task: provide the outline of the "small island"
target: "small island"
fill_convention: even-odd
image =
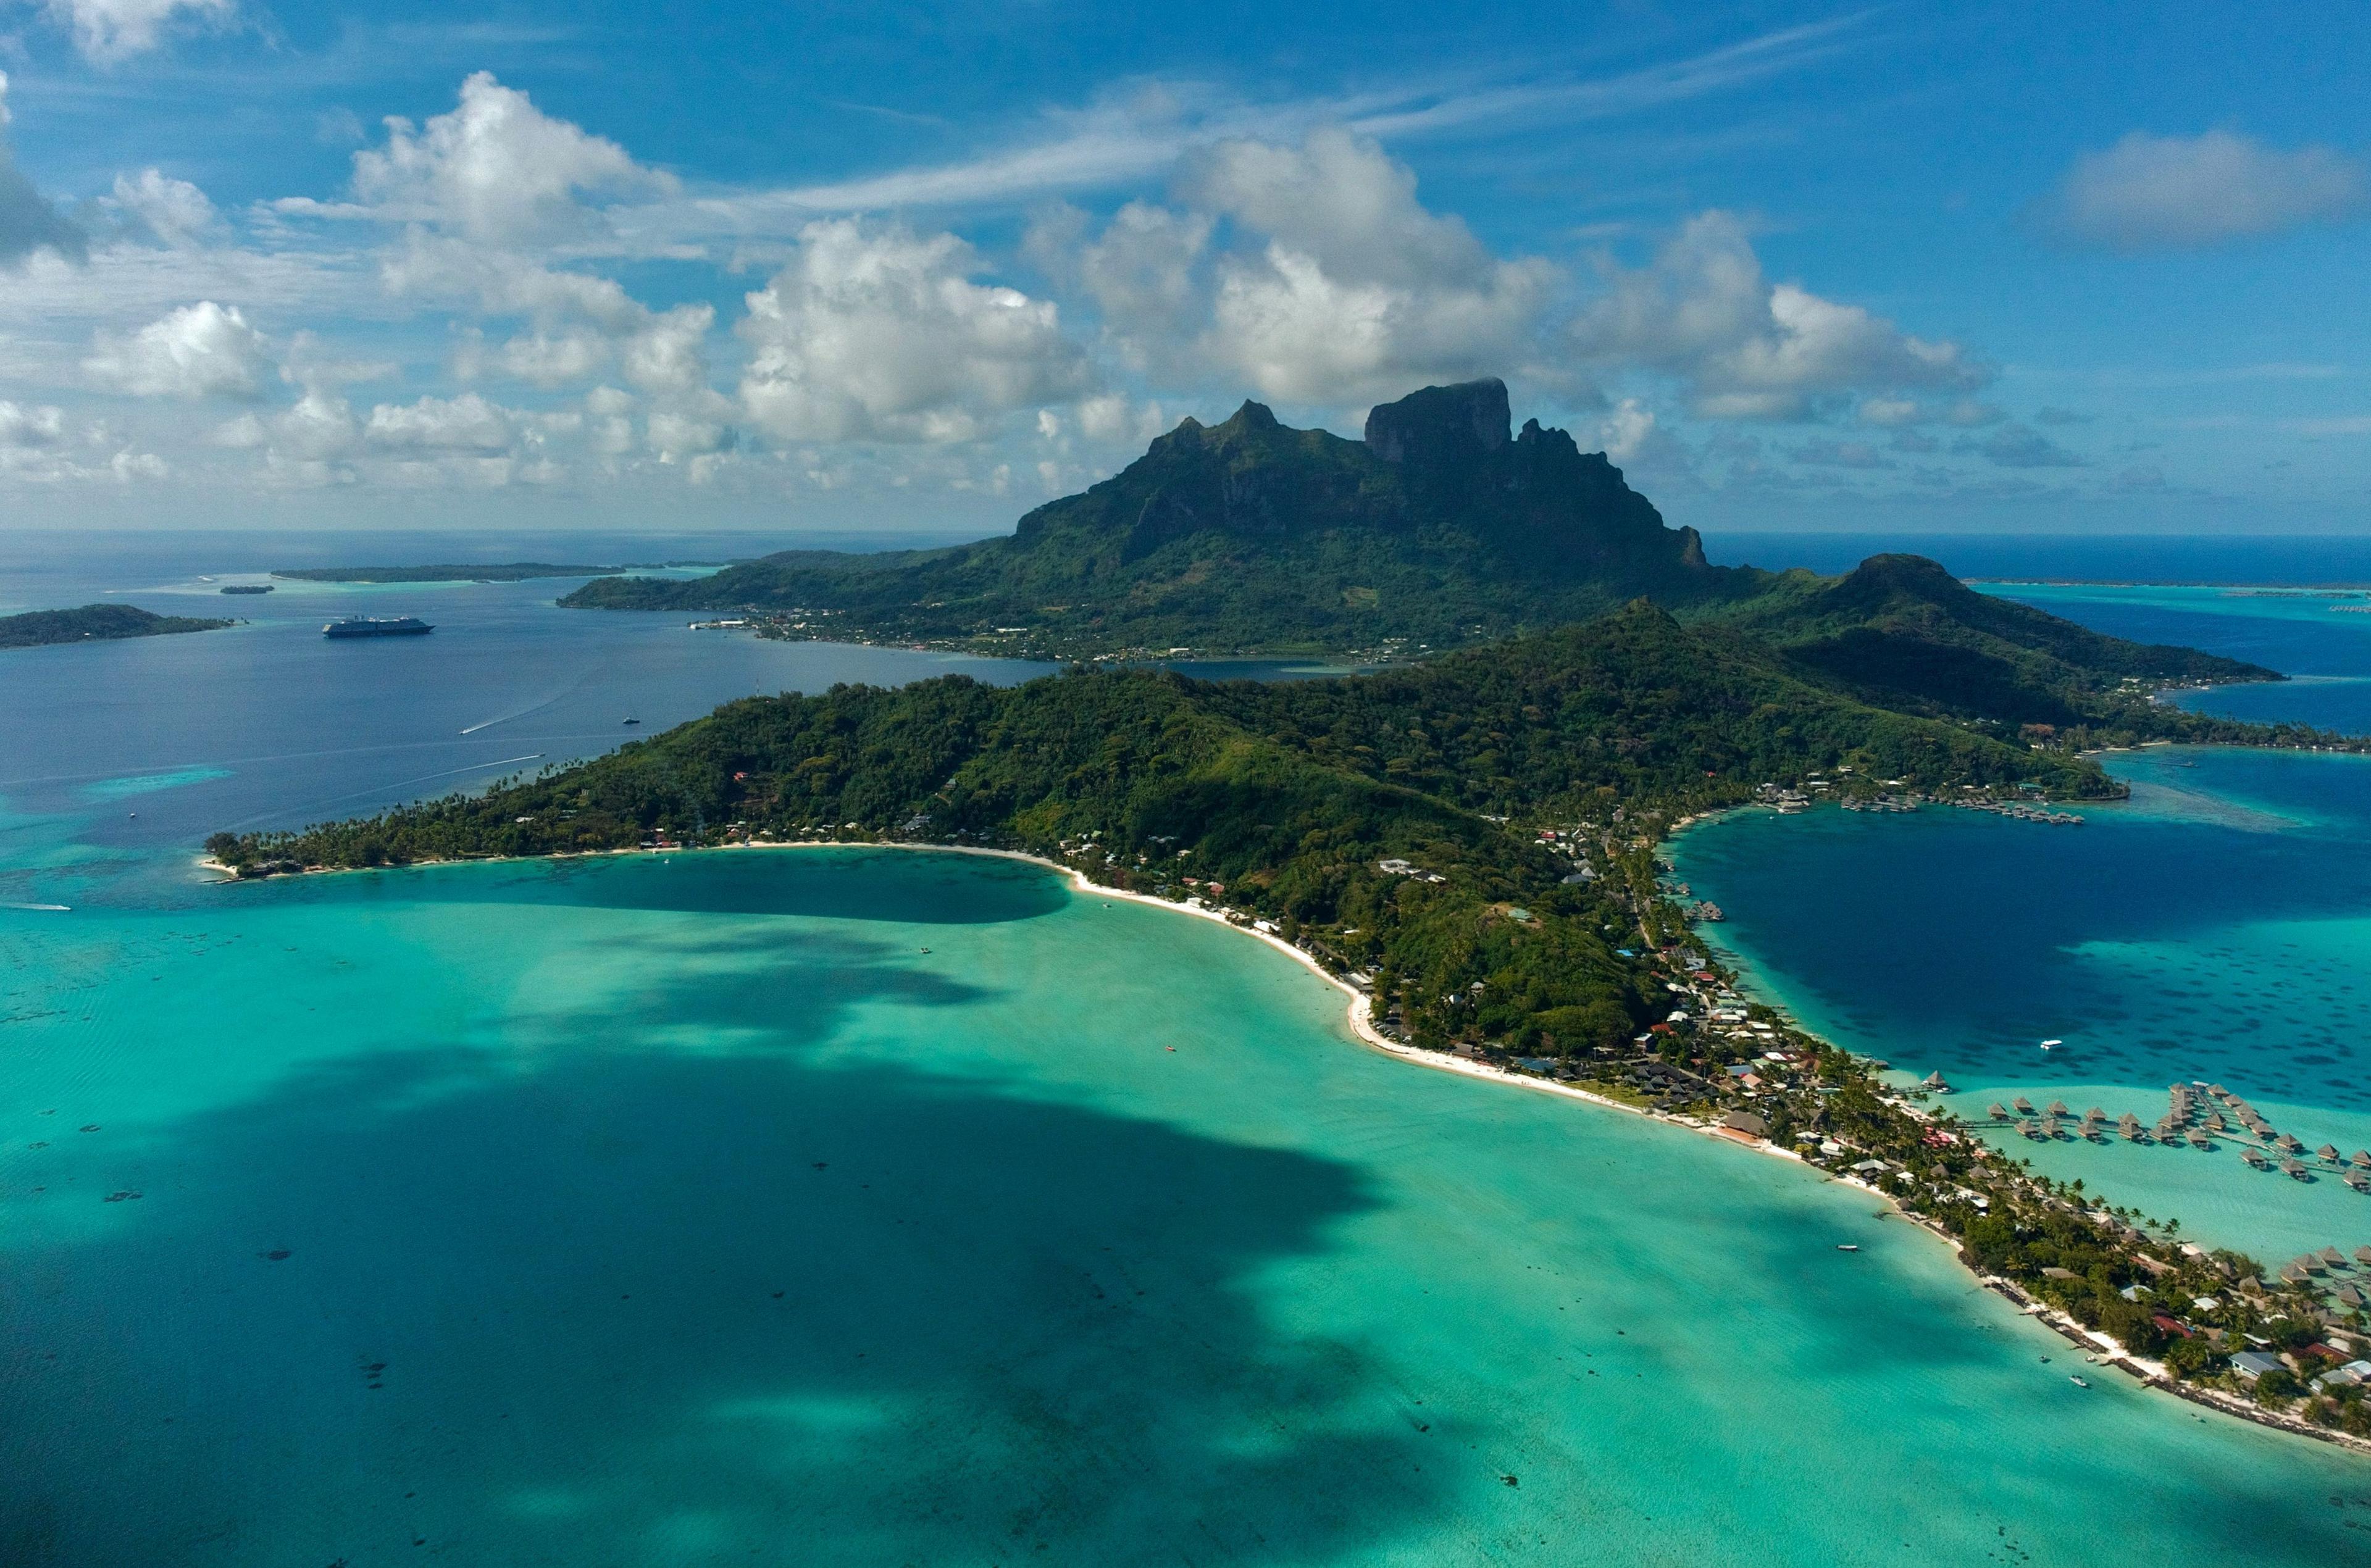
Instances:
[[[544,578],[596,577],[637,570],[664,570],[671,566],[706,563],[628,563],[607,565],[522,561],[503,563],[437,563],[410,566],[369,566],[274,570],[270,575],[287,581],[368,583],[503,582]]]
[[[226,628],[237,623],[234,619],[157,615],[128,605],[92,604],[73,609],[30,612],[0,617],[0,650],[87,641],[110,640]]]

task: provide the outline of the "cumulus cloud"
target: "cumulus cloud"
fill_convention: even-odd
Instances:
[[[70,30],[81,53],[97,63],[111,64],[156,48],[168,32],[189,26],[223,25],[236,14],[236,0],[47,0],[46,12],[54,23]]]
[[[649,391],[684,391],[705,385],[707,371],[703,350],[716,313],[711,305],[686,305],[649,316],[625,340],[622,355],[622,373],[630,383]]]
[[[1952,342],[1916,339],[1862,307],[1829,301],[1798,285],[1768,281],[1741,223],[1729,213],[1710,211],[1688,222],[1645,269],[1603,266],[1604,291],[1571,324],[1572,345],[1585,360],[1608,366],[1644,366],[1681,380],[1698,413],[1711,418],[1787,420],[1807,418],[1824,404],[1857,393],[1896,394],[1910,389],[1971,389],[1984,383],[1987,375]],[[1900,417],[1901,400],[1880,397],[1878,417]]]
[[[667,193],[676,187],[672,177],[636,163],[618,144],[542,113],[524,92],[504,86],[489,72],[478,72],[463,82],[457,109],[419,127],[399,117],[388,119],[387,146],[354,154],[354,194],[371,216],[436,225],[477,241],[512,246],[582,236],[601,226],[584,198]],[[297,213],[335,211],[298,198],[278,205]]]
[[[977,438],[1002,413],[1074,398],[1088,388],[1089,374],[1081,351],[1062,333],[1056,306],[1013,289],[974,282],[980,264],[968,245],[951,234],[924,236],[900,226],[871,227],[849,219],[811,224],[802,232],[793,259],[762,290],[747,294],[748,314],[738,329],[751,351],[739,388],[745,417],[758,428],[785,440],[951,441]]]
[[[264,340],[236,306],[226,307],[209,300],[178,309],[126,337],[99,333],[83,368],[98,385],[137,396],[247,398],[258,395],[267,360]]]
[[[0,448],[22,449],[55,446],[65,439],[63,411],[55,406],[26,406],[11,401],[0,400]]]
[[[380,404],[373,409],[362,432],[364,439],[377,447],[422,452],[493,454],[506,452],[516,441],[517,432],[512,411],[489,402],[474,392],[449,400],[425,395],[410,405]]]
[[[73,261],[86,259],[88,243],[83,230],[41,195],[17,165],[4,134],[11,118],[6,105],[7,75],[0,71],[0,269],[22,261],[36,251],[46,249]]]
[[[2231,131],[2212,131],[2195,137],[2159,137],[2134,131],[2106,150],[2085,154],[2070,167],[2048,210],[2058,229],[2078,241],[2127,250],[2199,248],[2358,215],[2371,203],[2371,184],[2363,160],[2320,145],[2282,150]]]
[[[1532,336],[1558,278],[1555,269],[1538,259],[1504,260],[1491,255],[1459,220],[1429,213],[1417,200],[1415,176],[1374,144],[1337,130],[1320,130],[1297,149],[1245,140],[1220,144],[1196,159],[1181,184],[1190,204],[1267,238],[1255,252],[1222,257],[1206,351],[1212,362],[1241,375],[1267,396],[1298,402],[1342,402],[1397,395],[1416,382],[1505,371],[1530,356]]]
[[[129,233],[171,248],[192,246],[221,226],[215,206],[201,189],[190,182],[166,176],[152,167],[134,177],[116,176],[110,194],[100,202]]]

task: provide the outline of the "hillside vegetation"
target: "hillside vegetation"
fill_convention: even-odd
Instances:
[[[1153,671],[1077,671],[1003,689],[953,676],[896,689],[837,687],[822,696],[749,699],[589,764],[474,797],[456,797],[294,834],[216,835],[208,850],[245,872],[612,849],[650,842],[717,843],[759,836],[900,839],[1012,847],[1071,860],[1114,884],[1183,896],[1195,889],[1314,939],[1342,963],[1378,966],[1406,981],[1410,1025],[1424,1038],[1468,1029],[1522,1043],[1601,1044],[1660,1016],[1635,965],[1616,957],[1624,919],[1522,824],[1551,820],[1642,829],[1674,813],[1750,798],[1756,785],[1814,774],[2006,790],[2022,781],[2061,797],[2102,797],[2115,787],[2090,763],[2013,745],[1960,726],[1885,711],[1810,685],[1749,643],[1690,628],[1642,602],[1595,621],[1387,674],[1284,685],[1209,684]],[[1386,871],[1384,859],[1405,859],[1418,874]]]
[[[92,604],[75,609],[30,612],[0,617],[0,650],[74,642],[117,640],[217,629],[237,624],[232,619],[161,616],[125,604]]]

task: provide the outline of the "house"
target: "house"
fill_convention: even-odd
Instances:
[[[2172,1336],[2182,1338],[2192,1337],[2192,1331],[2185,1325],[2166,1314],[2154,1314],[2151,1320],[2160,1332]]]
[[[2371,1360],[2358,1359],[2333,1369],[2314,1379],[2313,1386],[2318,1391],[2333,1388],[2360,1386],[2371,1382]]]
[[[1750,1112],[1731,1111],[1724,1115],[1721,1122],[1724,1127],[1757,1137],[1768,1137],[1769,1124],[1765,1119]]]
[[[2287,1368],[2278,1356],[2261,1351],[2245,1351],[2235,1354],[2231,1358],[2232,1368],[2243,1379],[2252,1383],[2265,1373]]]

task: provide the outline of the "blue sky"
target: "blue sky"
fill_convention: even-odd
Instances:
[[[2371,516],[2371,12],[2333,5],[1357,6],[805,6],[754,17],[739,8],[559,6],[274,8],[250,0],[0,0],[0,526],[519,525],[984,531],[1119,467],[1159,429],[1258,397],[1289,421],[1356,433],[1367,405],[1433,381],[1501,374],[1518,407],[1613,455],[1673,520],[1718,529],[2361,531]]]

